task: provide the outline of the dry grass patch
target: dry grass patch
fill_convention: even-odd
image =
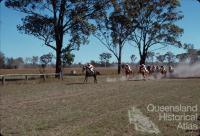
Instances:
[[[45,136],[64,136],[62,135],[71,136],[119,136],[148,135],[136,132],[133,124],[129,124],[128,115],[128,110],[133,106],[137,107],[159,127],[162,135],[173,136],[191,135],[192,134],[182,130],[177,130],[176,128],[177,122],[172,122],[158,121],[158,113],[149,113],[146,108],[148,104],[152,103],[156,105],[177,105],[181,104],[186,105],[192,105],[196,104],[200,105],[199,96],[200,98],[199,83],[200,79],[169,79],[149,81],[120,81],[108,83],[105,76],[100,76],[98,84],[93,84],[93,79],[91,78],[88,84],[82,84],[83,77],[68,77],[63,80],[65,81],[53,80],[49,80],[46,82],[37,83],[27,82],[23,84],[9,84],[4,86],[0,86],[1,103],[0,104],[0,113],[1,121],[0,119],[1,132],[3,135],[30,136],[38,135]],[[193,135],[197,135],[197,133],[193,131]]]

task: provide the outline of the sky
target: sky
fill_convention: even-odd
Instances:
[[[0,51],[4,53],[6,57],[21,57],[26,58],[24,57],[39,56],[49,53],[49,52],[54,53],[53,50],[43,45],[43,41],[37,39],[36,37],[19,33],[16,26],[21,23],[21,18],[25,16],[23,14],[12,9],[7,9],[4,5],[2,1],[0,4]],[[194,44],[194,48],[200,49],[200,4],[195,0],[182,0],[180,9],[183,13],[184,17],[182,20],[177,23],[180,27],[184,29],[184,33],[181,38],[182,43],[189,43]],[[74,63],[80,63],[78,62],[85,63],[91,60],[99,61],[99,54],[105,52],[109,52],[97,39],[91,36],[90,41],[88,45],[81,45],[80,50],[78,51],[72,51],[75,55]],[[130,55],[135,54],[139,60],[138,52],[137,48],[133,48],[135,47],[128,45],[123,48],[122,62],[130,62]],[[163,54],[168,51],[172,51],[175,55],[184,51],[185,50],[169,47],[161,50],[157,50],[156,53]],[[112,54],[111,62],[116,62],[115,58]]]

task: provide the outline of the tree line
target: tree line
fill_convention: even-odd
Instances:
[[[178,54],[175,55],[173,52],[167,52],[163,54],[157,53],[152,51],[147,53],[147,59],[146,64],[151,65],[163,64],[170,65],[174,65],[187,62],[188,63],[193,64],[199,62],[200,62],[200,50],[196,49],[194,49],[192,45],[186,52]],[[55,63],[53,61],[55,58],[53,54],[51,53],[45,54],[39,57],[40,56],[25,57],[27,58],[17,57],[18,58],[6,57],[1,51],[0,54],[0,68],[3,69],[3,68],[10,69],[16,69],[21,67],[30,68],[36,68],[40,67],[45,68],[48,66],[55,67]],[[107,52],[102,52],[104,53],[99,54],[99,61],[95,60],[91,60],[90,63],[95,66],[98,67],[111,67],[116,66],[117,62],[110,62],[110,60],[112,56],[112,54]],[[76,63],[73,63],[75,55],[72,55],[66,54],[62,56],[62,67],[74,67],[81,66],[84,65],[79,62],[80,63],[74,64]],[[130,57],[130,59],[127,63],[131,65],[138,65],[139,63],[140,62],[136,61],[137,59],[136,55],[132,54]]]
[[[5,56],[1,51],[0,54],[0,68],[15,69],[19,68],[20,67],[34,68],[35,67],[41,67],[45,68],[48,65],[54,66],[55,65],[53,61],[55,57],[54,56],[52,53],[45,54],[39,57],[39,56],[26,57],[26,58],[19,57],[15,58],[11,57],[5,57]],[[72,54],[63,54],[62,58],[63,66],[70,65],[73,63],[74,59],[74,55]],[[67,56],[67,60],[66,58]]]
[[[56,67],[56,73],[60,72],[63,61],[67,61],[74,57],[71,53],[74,50],[79,50],[81,45],[88,44],[89,40],[89,36],[93,35],[95,38],[99,40],[101,44],[107,48],[117,60],[118,70],[119,75],[121,71],[121,61],[123,56],[122,54],[123,48],[129,44],[137,48],[133,48],[132,50],[137,49],[139,54],[140,64],[145,64],[151,50],[156,48],[159,49],[171,46],[183,49],[184,45],[179,39],[183,33],[183,29],[175,23],[183,18],[182,12],[177,9],[180,7],[180,0],[97,0],[93,1],[89,0],[47,0],[43,1],[33,0],[29,1],[25,0],[5,0],[5,6],[23,13],[27,15],[22,18],[22,23],[17,26],[17,29],[22,33],[34,36],[43,41],[46,46],[53,49],[55,51]],[[63,55],[66,56],[66,60],[62,60]]]

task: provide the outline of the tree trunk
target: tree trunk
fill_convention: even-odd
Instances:
[[[55,37],[56,37],[56,73],[59,73],[59,75],[62,71],[62,66],[61,55],[62,51],[61,53],[62,49],[63,39],[63,34],[61,29],[57,28],[56,30],[57,34]],[[61,76],[57,75],[55,76],[58,78]]]
[[[61,71],[61,65],[62,67],[61,62],[61,49],[57,49],[56,54],[56,73],[60,73]]]
[[[118,63],[118,74],[122,73],[121,72],[121,58],[122,50],[123,49],[119,48],[119,52]]]
[[[145,64],[147,54],[146,56],[146,54],[142,54],[140,57],[140,65]]]
[[[62,68],[61,55],[62,45],[62,41],[58,40],[56,40],[56,48],[57,46],[56,51],[56,73],[61,73]],[[61,76],[57,75],[55,76],[58,78]]]
[[[121,62],[122,61],[118,60],[118,74],[122,73],[121,72]]]

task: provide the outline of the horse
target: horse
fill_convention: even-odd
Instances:
[[[171,66],[169,66],[169,73],[173,73],[174,72],[174,68]]]
[[[131,74],[132,76],[133,72],[133,71],[129,69],[125,68],[125,72],[126,78],[129,78]]]
[[[151,73],[155,73],[156,71],[156,66],[154,64],[151,68]]]
[[[147,68],[147,69],[149,73],[149,75],[153,74],[155,70],[154,71],[153,66],[148,65]]]
[[[126,77],[127,78],[131,77],[129,76],[133,74],[133,73],[132,69],[131,69],[124,65],[122,65],[122,69],[124,69]]]
[[[85,73],[85,77],[84,82],[88,83],[87,82],[89,76],[93,76],[94,78],[94,83],[97,83],[97,75],[99,75],[101,74],[97,71],[96,70],[92,71],[91,70],[89,67],[84,65],[82,68],[82,72],[87,71]]]
[[[142,67],[139,67],[139,73],[141,73],[142,74],[144,79],[147,79],[145,78],[149,75],[149,71]]]
[[[160,71],[161,74],[165,76],[163,77],[166,77],[167,71],[164,66],[161,66]]]

